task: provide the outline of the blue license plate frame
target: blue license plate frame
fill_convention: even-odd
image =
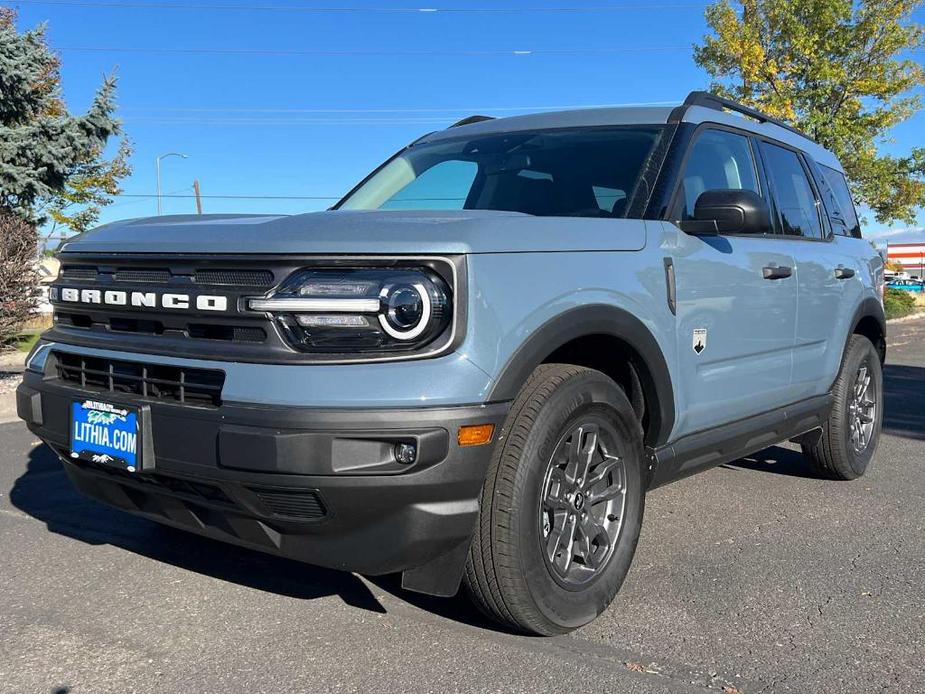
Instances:
[[[131,473],[140,472],[149,461],[144,461],[142,439],[144,409],[94,397],[72,401],[69,415],[70,427],[69,447],[71,458],[116,468]]]

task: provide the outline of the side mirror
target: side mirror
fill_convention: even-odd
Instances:
[[[693,220],[686,220],[681,223],[682,230],[695,234],[763,234],[771,232],[771,219],[769,207],[764,199],[754,191],[737,189],[714,189],[703,192],[696,200]]]

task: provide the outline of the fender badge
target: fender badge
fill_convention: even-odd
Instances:
[[[693,331],[693,336],[692,347],[694,352],[698,354],[702,353],[706,349],[707,335],[707,329],[703,328],[698,328]]]

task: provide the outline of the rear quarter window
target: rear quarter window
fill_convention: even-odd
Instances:
[[[836,234],[861,238],[861,230],[851,194],[844,176],[841,172],[826,166],[820,165],[825,184],[829,189],[824,197],[824,201],[829,218]]]

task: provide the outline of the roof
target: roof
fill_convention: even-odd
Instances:
[[[537,113],[490,119],[450,128],[432,133],[420,140],[430,142],[461,137],[514,131],[616,125],[651,124],[666,124],[674,107],[607,107],[605,108],[590,108]]]
[[[481,120],[452,127],[426,135],[418,142],[434,142],[456,138],[527,130],[652,124],[663,125],[677,119],[685,123],[698,124],[708,122],[722,124],[743,129],[788,144],[809,154],[819,163],[839,171],[844,171],[836,157],[830,152],[799,131],[755,111],[701,92],[693,92],[685,102],[676,106],[639,106],[592,108],[547,112]],[[741,108],[742,114],[725,109]]]

